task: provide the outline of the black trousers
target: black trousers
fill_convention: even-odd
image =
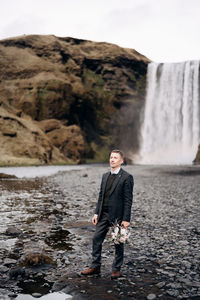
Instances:
[[[107,212],[103,212],[101,219],[98,221],[93,239],[92,258],[93,258],[91,268],[101,267],[101,260],[102,244],[111,225],[108,218],[108,214]],[[124,245],[125,244],[122,243],[118,244],[114,244],[115,246],[115,255],[114,260],[112,266],[112,270],[114,270],[119,271],[123,263],[124,251]]]

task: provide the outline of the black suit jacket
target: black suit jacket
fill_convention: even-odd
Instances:
[[[133,189],[134,183],[133,176],[121,168],[114,181],[110,192],[109,199],[109,218],[110,222],[114,223],[116,219],[120,224],[122,222],[120,221],[125,221],[130,222],[131,214],[131,210],[133,195]],[[108,172],[103,175],[97,204],[95,211],[96,212],[94,213],[98,215],[98,220],[100,220],[102,213],[103,201],[105,192],[106,184],[110,172]]]

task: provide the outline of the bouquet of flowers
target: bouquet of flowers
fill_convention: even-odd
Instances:
[[[116,221],[115,223],[111,228],[111,233],[110,231],[111,238],[111,242],[112,240],[115,244],[124,243],[129,240],[130,235],[130,231],[129,229],[125,229],[122,225],[121,227]]]

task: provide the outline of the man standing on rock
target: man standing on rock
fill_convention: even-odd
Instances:
[[[92,222],[96,227],[95,233],[93,239],[92,262],[91,267],[81,272],[82,275],[88,275],[99,274],[101,270],[101,258],[102,244],[105,238],[110,226],[114,224],[116,220],[122,226],[126,229],[128,228],[130,224],[131,210],[133,194],[133,184],[134,186],[133,176],[121,168],[124,158],[122,151],[118,150],[113,150],[110,155],[110,163],[111,171],[106,173],[103,175],[97,204],[94,215],[92,219]],[[123,262],[124,250],[124,243],[115,244],[115,257],[112,266],[112,273],[111,278],[114,279],[120,277],[120,270]]]

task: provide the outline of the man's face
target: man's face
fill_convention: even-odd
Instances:
[[[121,165],[123,162],[123,160],[120,154],[118,153],[116,153],[112,152],[110,156],[110,167],[113,169],[118,169]]]

